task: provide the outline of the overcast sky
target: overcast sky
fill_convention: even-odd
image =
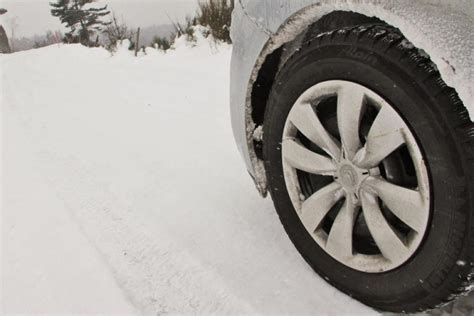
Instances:
[[[198,0],[99,0],[100,3],[108,4],[110,10],[114,11],[119,17],[123,17],[126,23],[133,27],[139,26],[144,27],[153,25],[166,24],[170,23],[168,15],[173,19],[180,20],[184,20],[186,15],[192,15],[196,10]],[[13,21],[16,25],[15,30],[15,37],[31,36],[36,34],[40,35],[45,33],[48,30],[64,30],[61,26],[58,18],[51,16],[49,2],[54,0],[0,0],[0,7],[7,9],[8,13],[0,17],[0,21],[9,32]]]

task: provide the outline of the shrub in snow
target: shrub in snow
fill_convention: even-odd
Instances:
[[[194,47],[204,43],[205,42],[215,42],[215,40],[211,34],[209,28],[199,25],[195,25],[197,26],[192,26],[193,36],[191,39],[187,34],[179,36],[175,38],[171,47],[173,49],[180,47]]]
[[[129,39],[123,39],[125,40],[118,41],[114,47],[112,48],[114,49],[108,49],[110,53],[111,52],[114,55],[121,56],[119,55],[127,56],[131,55],[131,50],[134,50],[130,48],[135,46],[134,45]]]
[[[232,17],[232,13],[234,6],[234,0],[207,0],[205,1],[199,1],[199,9],[197,18],[197,24],[203,25],[208,27],[211,33],[216,40],[220,40],[231,44],[230,29]]]
[[[176,37],[186,36],[188,41],[194,41],[194,28],[197,24],[197,18],[192,18],[188,16],[186,19],[185,25],[178,22],[173,22],[173,25],[175,29],[176,33]]]
[[[155,37],[150,45],[155,48],[161,50],[166,51],[171,48],[171,42],[168,38],[156,36]]]
[[[110,22],[104,30],[103,34],[105,37],[107,42],[106,47],[108,50],[113,51],[117,48],[117,43],[122,41],[125,39],[129,39],[129,40],[135,36],[135,32],[129,29],[129,28],[122,19],[120,22],[119,20],[113,12],[112,17]]]

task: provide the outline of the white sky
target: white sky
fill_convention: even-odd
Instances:
[[[145,27],[153,25],[166,24],[170,22],[167,14],[174,20],[184,20],[186,15],[192,15],[196,10],[198,0],[100,0],[99,3],[108,4],[110,10],[115,11],[118,17],[123,17],[126,23],[133,27]],[[53,0],[0,0],[0,7],[7,9],[8,13],[0,17],[0,21],[9,34],[12,22],[16,22],[15,37],[31,36],[37,34],[43,34],[48,30],[63,30],[58,18],[51,16],[49,2]]]

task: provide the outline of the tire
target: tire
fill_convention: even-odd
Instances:
[[[303,45],[280,69],[269,97],[264,118],[263,154],[268,185],[276,210],[287,233],[301,255],[314,270],[331,284],[352,297],[379,310],[394,312],[418,312],[436,308],[469,291],[474,270],[474,192],[473,188],[474,170],[474,127],[465,108],[454,90],[445,84],[436,68],[425,54],[414,47],[395,29],[382,25],[366,25],[337,30],[319,35]],[[299,147],[287,147],[287,129],[291,129],[293,109],[308,89],[329,82],[349,82],[370,90],[387,102],[403,121],[421,155],[420,159],[426,168],[428,193],[426,223],[423,233],[409,257],[401,259],[396,265],[386,265],[376,271],[341,261],[334,256],[334,247],[327,251],[331,230],[349,199],[345,185],[344,205],[331,208],[317,227],[327,241],[319,242],[315,231],[306,227],[297,210],[313,195],[331,181],[339,182],[340,166],[331,174],[334,178],[313,175],[304,170],[287,171],[288,155],[293,156]],[[354,202],[361,209],[353,223],[351,237],[351,252],[359,254],[355,249],[356,241],[362,255],[370,255],[369,259],[384,257],[385,262],[391,262],[382,251],[369,228],[370,239],[363,224],[369,227],[363,199],[362,185],[367,186],[367,180],[361,180],[359,191],[361,202]],[[342,138],[332,126],[343,121],[332,111],[319,109],[325,101],[318,101],[317,109],[312,104],[314,112],[336,143]],[[380,198],[376,202],[385,219],[404,243],[412,242],[401,233],[408,226],[387,214],[385,201]],[[295,143],[329,159],[330,155],[315,146],[297,126]],[[390,182],[384,160],[373,174],[382,181]],[[361,142],[364,147],[371,141],[370,128]],[[405,153],[394,153],[402,163],[407,163]],[[408,228],[406,236],[421,235]],[[396,167],[397,172],[408,173],[405,167]],[[296,200],[295,192],[299,193],[302,205]],[[414,190],[422,185],[418,178]],[[417,207],[405,211],[418,212]],[[354,180],[350,188],[357,187]],[[359,126],[359,137],[363,134]]]

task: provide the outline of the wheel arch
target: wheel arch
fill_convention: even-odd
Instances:
[[[248,147],[254,171],[254,179],[262,196],[267,196],[267,183],[262,154],[262,140],[261,133],[256,132],[264,123],[264,116],[270,92],[279,69],[291,55],[295,51],[301,47],[305,40],[325,32],[344,27],[373,23],[379,23],[400,29],[401,33],[420,50],[424,51],[437,67],[447,85],[455,89],[470,112],[471,120],[474,114],[473,104],[469,104],[474,94],[471,88],[460,85],[461,81],[471,77],[471,73],[460,73],[456,68],[456,58],[447,52],[444,55],[442,50],[438,51],[432,47],[435,45],[428,36],[424,35],[423,30],[413,31],[418,27],[406,18],[378,6],[377,15],[371,15],[362,7],[340,8],[336,9],[322,8],[320,3],[304,8],[290,16],[268,40],[255,64],[248,87],[246,113]],[[467,46],[474,48],[474,41],[472,37]],[[460,87],[461,91],[456,90]]]

